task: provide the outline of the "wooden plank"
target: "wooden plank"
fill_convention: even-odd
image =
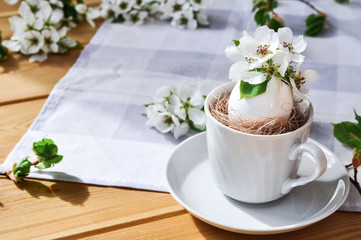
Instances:
[[[216,228],[203,222],[187,213],[179,214],[165,218],[160,219],[142,224],[129,226],[118,230],[110,231],[90,236],[81,235],[86,239],[92,240],[103,239],[140,239],[144,238],[149,239],[193,240],[197,239],[218,240],[243,240],[284,240],[325,239],[329,240],[350,239],[360,239],[361,232],[360,227],[361,221],[359,213],[338,212],[315,224],[303,229],[287,233],[271,235],[250,235],[230,232]]]
[[[2,163],[13,148],[20,139],[25,133],[30,126],[42,107],[46,99],[41,99],[43,100],[39,100],[5,106],[0,106],[0,152],[0,163]]]
[[[162,216],[167,217],[169,213],[183,211],[181,206],[176,203],[169,194],[165,193],[152,192],[121,188],[91,186],[83,184],[60,182],[29,180],[23,183],[15,184],[1,175],[0,180],[1,189],[0,198],[0,216],[3,220],[0,226],[0,235],[2,239],[22,239],[39,238],[50,239],[75,235],[90,234],[117,229],[125,225],[134,225],[145,222],[150,221],[158,216]]]

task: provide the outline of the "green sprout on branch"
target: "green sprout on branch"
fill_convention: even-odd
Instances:
[[[353,154],[352,163],[345,166],[348,170],[351,166],[354,171],[354,179],[350,178],[351,183],[356,187],[361,195],[361,188],[359,183],[357,179],[358,167],[361,166],[361,117],[354,111],[357,123],[347,121],[336,124],[333,124],[334,128],[333,134],[340,142],[344,144],[353,149]]]
[[[55,144],[53,140],[47,138],[43,138],[42,140],[33,143],[33,150],[37,158],[34,162],[29,161],[29,157],[25,157],[19,164],[15,163],[13,167],[12,171],[6,172],[6,174],[9,178],[11,180],[15,182],[23,182],[24,178],[29,175],[31,167],[32,166],[36,167],[37,169],[42,170],[52,167],[63,159],[63,155],[58,155],[58,148],[56,144]]]
[[[2,60],[6,58],[8,53],[8,49],[2,45],[2,40],[1,33],[2,33],[0,29],[0,60]]]
[[[254,17],[255,22],[260,26],[265,25],[272,29],[276,31],[280,28],[284,27],[285,23],[283,19],[274,11],[278,6],[278,2],[275,0],[253,0],[253,7],[252,12],[255,12]],[[322,32],[326,23],[327,15],[323,12],[316,8],[310,1],[306,0],[294,0],[304,4],[308,6],[314,13],[311,14],[306,18],[305,23],[306,26],[305,35],[310,36],[315,36]],[[338,3],[345,3],[350,2],[347,0],[334,0]]]

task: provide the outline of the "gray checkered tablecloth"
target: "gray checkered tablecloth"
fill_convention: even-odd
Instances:
[[[31,143],[47,136],[55,140],[65,158],[61,163],[43,173],[39,172],[31,173],[30,177],[71,181],[112,186],[122,186],[161,191],[167,191],[163,171],[165,161],[177,145],[188,136],[175,140],[171,134],[162,134],[145,125],[144,104],[149,103],[157,88],[164,85],[177,85],[184,81],[197,83],[205,95],[216,86],[228,81],[228,71],[231,63],[224,54],[225,46],[232,44],[231,40],[240,38],[244,29],[252,34],[256,26],[252,18],[252,1],[226,0],[228,1],[214,0],[208,12],[212,28],[192,31],[175,29],[165,22],[154,22],[141,26],[129,26],[118,24],[103,24],[77,61],[67,74],[54,88],[36,120],[14,149],[0,168],[3,172],[25,156],[31,155]],[[339,158],[346,162],[351,162],[351,152],[336,141],[332,135],[333,126],[329,123],[354,119],[353,108],[361,114],[361,3],[354,1],[345,5],[340,5],[331,0],[320,0],[313,3],[329,15],[327,28],[320,36],[312,38],[306,37],[308,46],[304,54],[306,58],[302,69],[313,68],[321,74],[321,80],[309,86],[310,90],[309,97],[315,107],[315,120],[310,136],[334,151]],[[277,11],[296,35],[304,34],[304,20],[311,11],[307,6],[295,1],[280,1]],[[349,198],[342,209],[347,210],[361,211],[361,198],[352,186]]]

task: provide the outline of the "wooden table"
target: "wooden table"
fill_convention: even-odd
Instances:
[[[36,180],[30,179],[21,184],[15,184],[0,174],[0,216],[1,220],[0,229],[0,239],[28,239],[32,238],[45,239],[75,239],[79,238],[98,239],[230,239],[361,239],[361,215],[357,213],[343,212],[339,211],[327,218],[307,228],[284,234],[264,236],[258,236],[238,234],[218,229],[203,222],[190,215],[183,207],[174,200],[170,194],[121,188],[103,187],[73,183]],[[13,53],[4,61],[0,63],[5,70],[0,76],[0,162],[3,162],[12,149],[29,127],[37,115],[54,85],[62,78],[76,60],[82,50],[72,50],[69,55],[61,56],[50,56],[45,63],[28,63],[28,57]],[[8,6],[1,0],[0,5],[0,27],[6,40],[11,34],[8,18],[16,13],[18,6]],[[70,33],[69,37],[80,41],[83,46],[87,44],[98,28],[91,28],[87,23],[82,23]],[[89,4],[96,5],[100,0],[87,0]],[[97,26],[102,23],[99,19]]]

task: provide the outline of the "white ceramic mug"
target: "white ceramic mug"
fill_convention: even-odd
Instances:
[[[292,188],[314,181],[324,173],[327,167],[327,160],[322,150],[317,146],[307,141],[313,119],[313,110],[311,105],[308,121],[301,127],[291,132],[277,135],[257,135],[245,133],[232,129],[222,124],[213,117],[210,112],[209,107],[217,98],[225,92],[230,92],[235,84],[231,82],[218,87],[211,92],[207,97],[205,102],[205,106],[207,133],[207,141],[210,164],[214,178],[216,183],[223,193],[232,198],[239,201],[249,203],[263,203],[275,200],[290,192]],[[297,171],[301,157],[303,151],[309,152],[316,163],[314,171],[311,175],[299,177],[296,176]]]

